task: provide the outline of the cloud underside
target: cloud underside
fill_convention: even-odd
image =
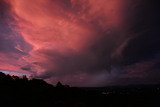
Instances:
[[[160,77],[158,63],[159,65],[160,51],[160,38],[159,9],[158,2],[149,0],[133,0],[131,1],[123,0],[48,0],[0,0],[0,20],[2,23],[0,26],[0,55],[4,57],[0,57],[0,70],[6,70],[26,73],[37,78],[42,78],[51,83],[56,83],[58,80],[68,84],[79,86],[98,86],[120,84],[152,83],[159,83],[158,78]]]

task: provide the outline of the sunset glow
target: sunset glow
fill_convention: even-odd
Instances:
[[[117,79],[139,77],[138,75],[144,74],[147,69],[151,69],[159,61],[154,58],[150,60],[143,60],[151,57],[149,56],[154,56],[149,50],[145,50],[150,54],[145,59],[140,56],[136,58],[131,58],[135,55],[136,56],[139,49],[134,43],[138,37],[142,37],[149,30],[144,28],[139,32],[133,23],[139,23],[140,16],[136,16],[141,9],[140,7],[144,3],[138,2],[134,3],[127,0],[2,0],[3,10],[1,10],[4,15],[0,20],[0,21],[4,21],[0,27],[2,41],[6,41],[0,47],[0,69],[8,71],[13,70],[18,73],[23,73],[38,78],[42,78],[49,82],[55,84],[58,80],[68,84],[79,86],[102,86],[107,84],[116,83]],[[132,72],[137,72],[137,75],[131,76]],[[148,45],[153,46],[154,42]],[[140,66],[147,68],[145,69],[141,68]],[[136,19],[132,19],[134,15]],[[1,28],[3,24],[5,27]]]

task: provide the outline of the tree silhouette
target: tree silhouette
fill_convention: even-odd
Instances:
[[[124,107],[129,107],[125,105],[129,103],[138,104],[145,101],[144,105],[137,106],[140,107],[148,107],[150,106],[146,106],[148,101],[153,101],[152,99],[152,98],[156,99],[154,101],[160,101],[160,90],[159,92],[160,86],[156,86],[152,86],[148,88],[143,87],[143,90],[137,90],[137,87],[130,88],[124,87],[126,88],[115,88],[107,89],[108,92],[104,92],[107,90],[104,88],[81,88],[69,87],[68,85],[64,85],[60,82],[57,82],[56,87],[53,86],[41,79],[29,79],[25,76],[22,77],[6,75],[5,74],[0,72],[0,107],[16,107],[20,106],[27,107],[111,107],[118,107],[120,103],[122,107],[124,105],[126,106]],[[157,106],[153,106],[156,107],[160,107],[159,105]],[[159,104],[159,102],[155,103]]]
[[[56,87],[62,88],[63,86],[61,82],[58,82],[56,85]]]

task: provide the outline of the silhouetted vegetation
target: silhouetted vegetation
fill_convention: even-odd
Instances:
[[[19,76],[15,76],[5,75],[6,74],[0,72],[0,107],[54,107],[160,107],[160,85],[142,85],[117,87],[91,88],[81,88],[69,87],[68,85],[64,85],[60,82],[57,83],[56,86],[51,85],[47,83],[41,79],[28,79],[25,75],[21,78],[17,77]]]

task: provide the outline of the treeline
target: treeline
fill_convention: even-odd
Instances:
[[[88,94],[83,90],[79,88],[76,88],[70,87],[67,85],[61,85],[63,84],[59,82],[54,86],[45,82],[44,80],[40,79],[29,79],[25,76],[24,76],[21,78],[17,76],[13,76],[7,75],[1,72],[0,73],[0,107],[74,107],[75,105],[79,106],[89,104],[88,98],[89,99],[90,99],[90,95]]]
[[[67,85],[63,85],[59,82],[54,86],[45,82],[44,80],[40,79],[28,79],[25,75],[21,78],[17,76],[11,76],[0,72],[0,107],[160,107],[160,89],[159,85],[147,86],[142,86],[138,89],[139,86],[118,87],[114,87],[94,88],[78,88],[70,87]]]
[[[8,74],[7,75],[1,72],[0,73],[0,83],[1,87],[4,86],[10,86],[8,87],[15,86],[13,87],[18,86],[16,87],[21,86],[19,87],[26,86],[24,87],[29,86],[37,87],[35,86],[44,87],[51,87],[53,86],[49,84],[44,81],[45,80],[39,79],[33,79],[35,78],[31,79],[28,79],[25,75],[21,78],[17,76],[12,75],[14,76],[12,76]]]
[[[57,82],[57,84],[53,86],[54,85],[49,84],[42,79],[38,79],[32,78],[33,79],[28,79],[27,76],[23,75],[25,76],[20,77],[13,75],[12,76],[8,74],[3,74],[5,73],[0,72],[0,85],[3,86],[13,86],[11,85],[16,86],[22,86],[20,87],[24,86],[28,86],[37,87],[35,86],[42,87],[46,87],[50,88],[57,87],[66,88],[70,86],[68,85],[62,85],[62,84],[61,82]]]

